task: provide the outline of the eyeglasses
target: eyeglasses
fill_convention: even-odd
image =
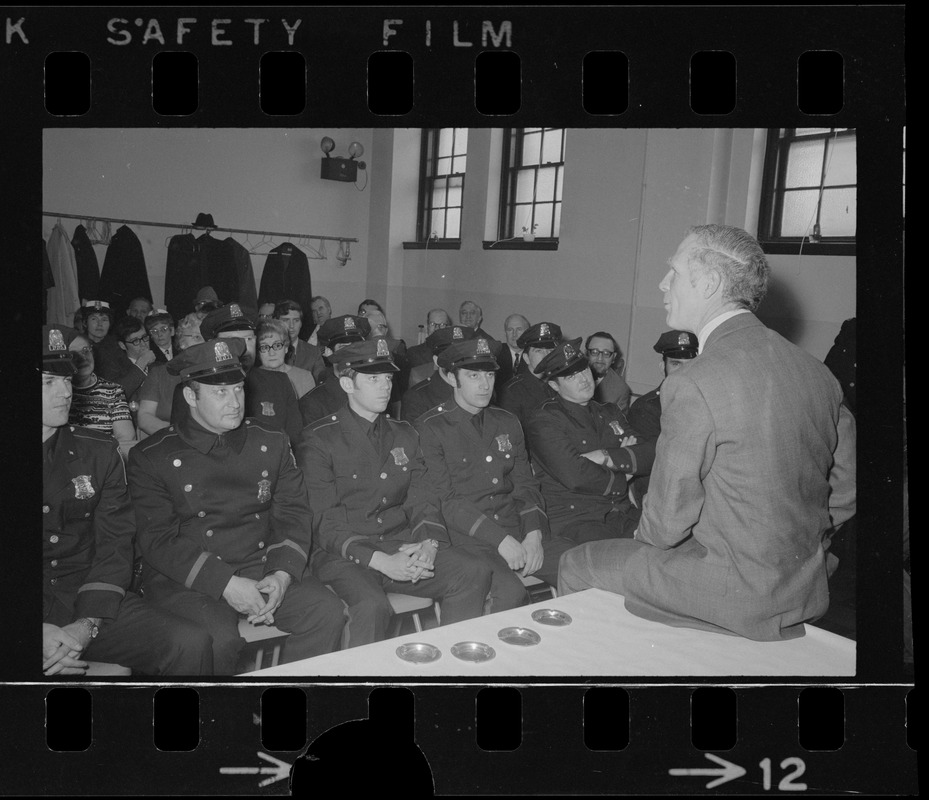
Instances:
[[[163,325],[161,326],[153,327],[149,329],[149,333],[166,333],[170,330],[169,326]]]
[[[615,355],[615,351],[611,351],[595,349],[590,349],[586,352],[591,356],[598,357],[611,357]]]
[[[272,344],[265,344],[259,345],[258,350],[260,353],[265,354],[271,350],[278,351],[284,348],[284,344],[280,341],[277,341]]]
[[[145,335],[146,336],[139,337],[135,339],[124,340],[125,344],[136,346],[140,346],[141,344],[149,342],[151,336]]]

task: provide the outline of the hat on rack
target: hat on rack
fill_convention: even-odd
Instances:
[[[196,220],[192,227],[199,228],[216,228],[212,215],[202,212],[197,215]]]
[[[535,373],[543,382],[559,377],[566,377],[587,368],[589,364],[588,360],[581,350],[582,338],[561,342],[547,355],[539,363],[535,369]]]
[[[207,340],[215,338],[219,332],[242,330],[256,330],[257,320],[249,309],[245,309],[237,303],[230,303],[207,313],[200,324],[200,333]]]
[[[75,372],[74,353],[68,349],[68,345],[78,333],[66,326],[51,326],[45,325],[42,332],[43,339],[41,372],[62,376],[72,376]]]
[[[241,357],[246,348],[244,340],[237,338],[225,338],[195,344],[180,353],[167,363],[166,368],[170,374],[180,376],[182,381],[196,380],[202,383],[228,385],[244,381],[245,374],[241,364]]]

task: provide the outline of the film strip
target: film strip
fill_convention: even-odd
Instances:
[[[779,674],[642,674],[481,677],[482,673],[409,679],[377,674],[331,678],[213,680],[201,683],[140,682],[131,678],[38,680],[40,543],[32,534],[41,482],[37,457],[16,457],[17,471],[5,478],[9,547],[3,594],[11,636],[0,669],[0,730],[9,750],[0,771],[4,791],[16,794],[306,794],[323,786],[367,791],[396,785],[409,794],[640,794],[815,792],[917,793],[913,662],[905,665],[901,582],[905,429],[902,385],[904,72],[904,6],[881,7],[655,8],[532,7],[166,8],[8,8],[0,12],[0,97],[4,154],[0,166],[10,237],[11,330],[31,330],[40,295],[37,242],[49,183],[46,141],[74,135],[75,143],[101,129],[250,135],[255,130],[332,132],[340,149],[354,133],[439,127],[487,128],[556,126],[593,131],[671,129],[703,131],[815,126],[856,128],[858,141],[857,290],[864,368],[860,374],[857,588],[854,671],[837,677]],[[15,376],[33,369],[28,350],[12,355],[7,388],[10,453],[33,453]],[[372,135],[371,171],[392,154]],[[294,167],[315,175],[319,151],[303,154]],[[72,186],[76,214],[93,209],[93,200]],[[389,287],[389,265],[366,277],[367,285]],[[829,267],[812,259],[828,281]],[[114,159],[144,158],[127,151]]]

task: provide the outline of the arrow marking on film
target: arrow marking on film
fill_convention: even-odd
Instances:
[[[292,765],[260,751],[256,755],[274,765],[269,767],[221,767],[219,771],[222,774],[232,775],[241,774],[256,774],[269,775],[274,776],[264,780],[259,783],[259,787],[263,787],[285,778],[289,777],[290,771]]]
[[[747,773],[745,769],[710,753],[704,753],[705,757],[719,764],[721,768],[673,768],[669,770],[669,774],[673,775],[696,776],[719,776],[705,785],[708,789],[741,777]]]

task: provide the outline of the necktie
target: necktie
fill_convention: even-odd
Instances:
[[[483,432],[483,425],[482,427],[483,417],[483,409],[476,414],[472,416],[471,421],[472,424],[477,431],[480,436]]]

